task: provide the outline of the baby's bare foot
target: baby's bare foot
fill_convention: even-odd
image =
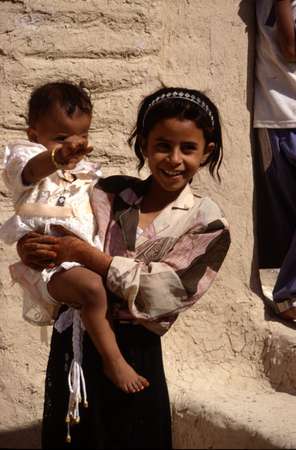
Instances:
[[[110,361],[104,361],[104,372],[107,377],[118,387],[127,393],[135,393],[140,391],[144,389],[150,385],[147,379],[141,376],[121,357],[118,358]]]

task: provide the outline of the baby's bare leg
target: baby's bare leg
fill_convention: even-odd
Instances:
[[[69,270],[57,272],[51,279],[47,286],[50,294],[56,301],[81,307],[81,318],[91,338],[102,358],[105,374],[119,387],[126,392],[135,392],[141,390],[149,385],[148,381],[135,372],[133,368],[127,363],[123,357],[117,344],[115,336],[110,323],[107,317],[107,312],[108,306],[106,292],[100,276],[84,267],[75,267]]]

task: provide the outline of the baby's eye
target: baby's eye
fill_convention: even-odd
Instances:
[[[63,142],[67,137],[68,136],[64,136],[60,135],[61,136],[56,136],[53,140],[57,142]]]

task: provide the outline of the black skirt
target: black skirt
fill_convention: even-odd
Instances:
[[[46,377],[44,411],[42,433],[42,448],[55,448],[105,449],[111,448],[130,449],[171,449],[171,423],[168,392],[163,367],[160,337],[156,335],[139,325],[125,324],[115,324],[115,332],[119,346],[125,358],[135,369],[139,373],[149,380],[150,386],[144,390],[134,394],[126,394],[119,389],[103,374],[100,356],[85,332],[83,344],[83,368],[85,379],[89,408],[80,407],[80,423],[71,427],[71,443],[66,443],[67,428],[65,421],[68,405],[69,393],[67,379],[70,364],[72,360],[72,326],[60,334],[54,328]]]

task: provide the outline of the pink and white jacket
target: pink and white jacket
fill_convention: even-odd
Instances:
[[[146,229],[139,233],[138,227],[139,207],[142,197],[151,179],[143,181],[137,178],[121,176],[113,176],[100,180],[93,190],[91,200],[99,231],[99,237],[104,247],[104,251],[114,257],[107,274],[106,285],[111,293],[110,300],[114,318],[124,321],[135,321],[161,336],[170,328],[180,312],[190,307],[204,294],[213,282],[229,248],[230,238],[228,223],[217,205],[208,197],[202,198],[193,194],[189,185],[184,188],[175,201],[169,204]]]

